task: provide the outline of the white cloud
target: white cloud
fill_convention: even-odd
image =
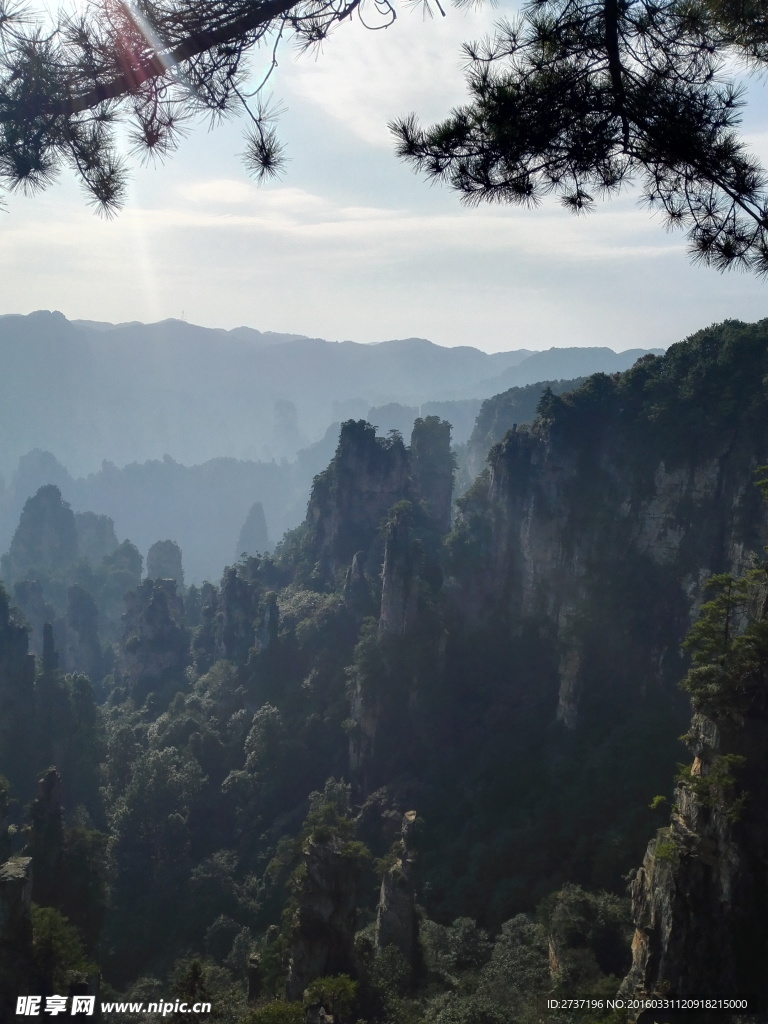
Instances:
[[[247,181],[237,155],[243,148],[239,125],[223,125],[214,135],[198,129],[166,166],[136,172],[129,205],[114,222],[94,217],[71,182],[32,200],[11,196],[8,214],[0,215],[0,267],[3,281],[0,313],[60,307],[68,316],[110,320],[155,319],[185,313],[190,321],[222,326],[240,325],[362,341],[417,334],[448,344],[468,343],[496,349],[520,345],[545,348],[553,344],[667,345],[707,322],[733,316],[750,319],[767,314],[765,285],[746,276],[722,276],[687,264],[682,236],[665,234],[659,220],[636,208],[631,195],[605,205],[586,218],[574,218],[551,202],[534,211],[497,207],[462,208],[454,195],[440,187],[428,188],[392,156],[386,120],[413,110],[429,123],[464,99],[459,50],[461,41],[485,33],[498,13],[486,8],[465,16],[449,8],[449,17],[422,24],[419,13],[403,10],[392,30],[371,33],[353,25],[339,26],[317,60],[284,52],[273,88],[291,107],[283,123],[292,160],[283,184],[259,188]],[[757,146],[765,147],[765,135],[758,117],[748,127]]]
[[[129,218],[141,231],[151,233],[184,230],[251,233],[288,245],[292,242],[316,249],[342,249],[368,254],[376,263],[448,249],[471,257],[472,252],[514,253],[515,257],[554,260],[562,264],[651,258],[684,248],[679,236],[665,236],[654,222],[625,202],[622,209],[606,207],[585,218],[576,218],[555,207],[548,210],[524,210],[486,206],[467,210],[457,204],[446,213],[441,204],[434,212],[394,207],[350,205],[290,185],[264,192],[245,183],[220,179],[184,185],[179,191],[180,202],[164,209],[131,210]]]
[[[183,185],[180,190],[182,198],[196,204],[206,203],[210,205],[241,205],[252,201],[256,190],[253,185],[245,181],[230,179],[217,179],[213,180],[200,180]]]
[[[326,42],[319,57],[304,55],[289,62],[284,60],[280,70],[280,86],[343,124],[368,144],[392,149],[392,140],[387,128],[387,122],[415,110],[426,122],[444,117],[452,106],[464,101],[465,93],[460,48],[463,41],[489,34],[499,14],[489,4],[479,8],[461,11],[447,6],[447,16],[423,19],[419,10],[400,10],[396,23],[384,31],[368,31],[358,22],[338,26]]]

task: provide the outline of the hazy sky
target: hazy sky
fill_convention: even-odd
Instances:
[[[68,177],[37,198],[12,195],[0,217],[0,313],[58,309],[71,318],[150,321],[177,316],[205,326],[239,326],[364,342],[419,335],[444,345],[470,344],[491,351],[522,347],[541,349],[554,345],[665,346],[702,327],[725,318],[756,320],[768,315],[768,284],[741,274],[724,275],[688,264],[681,235],[669,234],[628,195],[578,219],[551,202],[534,211],[487,206],[467,211],[446,188],[426,184],[394,156],[386,121],[414,110],[428,122],[463,100],[460,42],[483,34],[503,12],[503,6],[429,20],[403,7],[394,27],[373,33],[356,24],[339,27],[317,58],[283,50],[271,90],[287,109],[279,125],[291,161],[281,182],[259,188],[250,182],[241,162],[243,121],[231,121],[213,131],[199,125],[165,165],[135,169],[128,205],[116,220],[104,221],[87,206],[77,186]],[[755,83],[747,127],[755,148],[768,155],[764,90]]]

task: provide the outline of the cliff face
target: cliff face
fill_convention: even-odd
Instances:
[[[263,504],[258,500],[250,508],[244,523],[240,531],[237,546],[234,557],[238,559],[244,554],[255,555],[261,552],[268,552],[271,547]]]
[[[256,640],[257,617],[260,607],[260,595],[258,587],[238,574],[235,569],[228,569],[224,576],[219,594],[219,617],[216,641],[215,660],[224,659],[245,661]]]
[[[439,553],[450,519],[453,472],[449,425],[435,417],[415,420],[408,450],[397,433],[386,439],[376,438],[375,428],[363,421],[342,423],[338,450],[329,468],[315,479],[305,524],[304,553],[314,565],[313,578],[325,585],[345,572],[344,597],[346,607],[359,619],[378,610],[378,638],[370,633],[359,643],[355,667],[349,671],[350,730],[350,764],[362,792],[383,772],[372,767],[377,733],[382,732],[391,763],[398,761],[403,747],[413,747],[420,690],[426,675],[417,657],[412,663],[410,657],[419,641],[408,642],[423,609],[419,606],[427,591],[431,602],[443,584]],[[425,658],[433,668],[439,661],[432,650],[425,649]]]
[[[13,599],[15,607],[20,611],[26,623],[30,628],[29,645],[32,652],[36,657],[41,658],[43,651],[43,628],[46,623],[53,624],[56,619],[55,609],[46,601],[43,588],[37,580],[25,580],[17,581],[13,588]]]
[[[108,516],[89,512],[75,513],[75,520],[80,554],[93,566],[98,566],[104,558],[112,554],[119,547],[114,527],[114,521]]]
[[[649,844],[643,863],[630,885],[636,929],[632,945],[633,965],[621,988],[624,995],[697,994],[728,996],[768,994],[765,966],[768,949],[767,905],[768,879],[768,829],[763,812],[767,804],[765,738],[768,720],[750,722],[739,729],[724,729],[697,715],[693,724],[694,779],[706,779],[724,749],[749,751],[753,780],[745,807],[736,811],[724,792],[718,792],[713,801],[703,792],[679,786],[676,793],[676,807],[669,827],[661,830]],[[755,767],[761,764],[763,775]]]
[[[184,586],[184,577],[182,565],[182,553],[177,543],[172,540],[156,541],[150,548],[147,557],[147,576],[151,579],[171,579],[175,580],[180,591],[183,592]]]
[[[37,796],[30,806],[30,823],[27,833],[26,852],[30,855],[34,869],[33,875],[32,896],[36,904],[43,906],[57,906],[62,888],[62,859],[64,835],[63,812],[61,794],[61,778],[56,768],[50,768],[39,778]]]
[[[408,456],[400,438],[385,442],[375,437],[375,428],[363,421],[349,421],[342,424],[337,451],[329,468],[315,478],[307,513],[310,547],[322,573],[333,575],[340,570],[346,570],[357,551],[368,551],[372,545],[388,510],[397,501],[410,496]]]
[[[632,967],[621,989],[627,995],[655,993],[768,996],[768,824],[764,810],[768,807],[768,696],[764,687],[768,662],[768,578],[764,568],[753,570],[740,581],[724,581],[721,595],[707,605],[692,638],[695,665],[684,681],[697,710],[685,740],[695,759],[680,775],[670,824],[653,839],[631,885],[635,930]],[[740,608],[733,595],[743,599]]]
[[[427,515],[438,532],[444,534],[451,528],[451,507],[454,473],[454,461],[450,450],[451,434],[451,424],[433,417],[415,419],[411,436],[410,461],[415,496],[422,501]]]
[[[418,966],[419,950],[418,944],[419,930],[413,879],[413,873],[416,856],[410,845],[416,818],[415,811],[407,811],[403,817],[401,836],[396,849],[397,856],[395,861],[382,877],[374,936],[375,948],[379,951],[393,944],[402,954],[406,962],[412,969]]]
[[[46,574],[63,570],[76,561],[79,553],[78,535],[75,517],[69,505],[63,501],[58,486],[51,484],[40,488],[26,503],[8,553],[0,561],[0,566],[4,579],[8,582],[29,578],[42,571]]]
[[[102,674],[102,653],[98,627],[98,611],[93,597],[82,586],[76,585],[68,589],[66,615],[58,624],[59,642],[57,646],[62,656],[60,666],[65,672],[83,672],[93,681],[98,681]]]
[[[253,650],[264,651],[270,648],[278,633],[279,615],[274,590],[266,584],[275,582],[262,571],[263,564],[258,557],[247,559],[237,566],[226,568],[219,589],[207,583],[201,590],[201,622],[194,635],[193,649],[196,668],[203,673],[216,661],[222,659],[245,665]]]
[[[711,373],[714,392],[717,366],[705,331],[699,344],[676,345],[664,359],[648,359],[620,378],[597,376],[573,395],[560,398],[546,392],[540,407],[542,418],[534,427],[510,432],[490,453],[490,469],[460,501],[459,519],[452,543],[462,613],[476,623],[500,613],[515,630],[527,621],[548,634],[560,664],[557,717],[569,727],[576,723],[586,685],[597,675],[596,664],[614,647],[617,677],[634,694],[657,682],[670,687],[680,675],[679,645],[702,598],[703,583],[712,573],[744,570],[751,554],[768,538],[768,520],[754,484],[754,473],[768,453],[768,403],[759,382],[768,367],[765,326],[757,339],[734,330],[732,341],[734,368],[722,373],[723,388],[739,395],[712,395],[713,407],[696,406],[690,377]],[[745,367],[736,369],[735,360],[744,358]]]
[[[12,1020],[16,1010],[16,995],[30,992],[32,949],[31,898],[32,885],[31,868],[31,857],[19,857],[0,865],[0,1020]]]
[[[0,774],[27,793],[27,779],[33,759],[33,753],[27,740],[29,724],[34,720],[35,697],[34,692],[35,658],[29,653],[27,629],[19,623],[11,612],[5,592],[0,585]]]
[[[189,659],[189,639],[184,623],[183,601],[176,591],[176,582],[172,580],[155,580],[147,579],[138,588],[125,594],[125,613],[123,619],[123,636],[120,646],[118,665],[132,695],[140,701],[152,690],[160,689],[169,682],[177,685],[182,678]]]
[[[621,629],[634,662],[646,679],[662,679],[679,674],[678,646],[702,598],[704,581],[715,572],[739,572],[746,567],[749,551],[739,527],[739,508],[748,500],[759,455],[755,453],[751,466],[735,465],[724,445],[702,464],[669,469],[661,460],[654,470],[652,486],[643,495],[616,451],[607,443],[590,468],[595,488],[592,496],[581,494],[584,470],[568,451],[544,437],[511,436],[493,459],[489,484],[489,502],[494,512],[490,585],[515,618],[543,617],[561,646],[557,718],[572,726],[576,720],[595,635],[604,634],[614,625]],[[633,615],[632,602],[643,599],[642,589],[655,593],[656,610],[641,622]],[[612,568],[622,566],[627,575],[625,589]],[[579,507],[582,502],[591,505],[589,521]]]
[[[303,849],[303,869],[294,915],[287,992],[288,999],[300,999],[307,985],[315,978],[352,971],[354,937],[356,928],[357,880],[352,861],[346,854],[344,841],[336,836],[325,839],[308,838]]]
[[[349,421],[342,424],[337,451],[328,469],[315,478],[307,514],[307,545],[322,577],[330,578],[348,569],[356,552],[365,553],[369,571],[381,564],[381,529],[388,512],[399,501],[408,501],[416,505],[430,529],[442,534],[449,528],[453,477],[453,462],[450,450],[450,425],[433,416],[415,421],[408,450],[397,433],[386,439],[377,438],[374,427],[364,421]]]
[[[43,640],[46,624],[52,626],[59,659],[58,667],[67,672],[83,672],[93,680],[101,678],[102,654],[98,624],[98,611],[93,596],[79,583],[66,589],[66,612],[59,616],[52,605],[46,601],[44,589],[37,580],[20,580],[14,585],[13,592],[14,602],[30,629],[29,644],[32,653],[38,658],[43,658]]]
[[[580,377],[572,380],[544,381],[510,389],[485,400],[481,405],[462,456],[463,467],[462,474],[468,485],[484,470],[489,449],[503,439],[508,430],[533,422],[537,416],[536,409],[544,391],[548,387],[556,395],[576,389],[583,384],[586,378]]]
[[[402,510],[394,515],[387,528],[382,578],[382,592],[378,628],[380,633],[405,634],[413,625],[417,616],[420,561],[420,553],[411,540],[406,511]]]

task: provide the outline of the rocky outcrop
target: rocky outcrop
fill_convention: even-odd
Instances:
[[[43,629],[46,623],[53,624],[56,619],[56,614],[52,605],[46,600],[42,585],[36,580],[25,580],[16,581],[13,588],[13,597],[14,603],[21,613],[26,623],[30,627],[29,642],[30,649],[37,658],[42,657]]]
[[[418,918],[416,910],[413,877],[416,856],[412,846],[412,836],[416,820],[416,811],[409,811],[404,814],[400,839],[395,848],[396,859],[383,876],[380,890],[375,929],[375,947],[378,952],[391,944],[398,949],[412,969],[417,968],[418,952]]]
[[[183,601],[176,591],[176,582],[170,579],[154,580],[149,579],[125,595],[125,613],[123,619],[123,635],[120,645],[118,664],[119,672],[134,699],[141,701],[151,691],[163,690],[168,684],[177,687],[183,679],[188,660],[189,638],[184,623]]]
[[[279,630],[279,611],[277,595],[273,590],[266,593],[256,621],[256,632],[255,647],[257,651],[267,651],[273,648],[277,641]]]
[[[593,985],[598,985],[605,976],[622,976],[627,969],[629,961],[628,938],[627,901],[604,892],[591,892],[571,883],[566,883],[560,889],[550,893],[541,904],[537,913],[541,930],[541,937],[546,944],[549,973],[552,985],[562,993],[580,985],[586,990]]]
[[[215,654],[215,660],[224,659],[243,662],[247,660],[249,650],[255,645],[257,618],[260,608],[260,589],[256,583],[237,572],[236,568],[229,568],[224,572],[218,597],[218,615]]]
[[[215,661],[224,659],[243,664],[247,661],[252,651],[264,651],[272,647],[277,638],[279,626],[279,612],[275,591],[267,588],[261,574],[261,562],[259,558],[248,558],[242,563],[226,569],[218,588],[206,582],[200,590],[200,626],[194,631],[193,648],[195,664],[198,671],[205,673]]]
[[[484,470],[489,449],[502,440],[508,431],[533,422],[537,415],[537,407],[545,388],[557,395],[575,390],[584,383],[585,377],[570,380],[544,381],[520,387],[513,387],[483,401],[475,419],[463,454],[467,477],[467,485]]]
[[[433,416],[415,421],[409,450],[404,447],[400,434],[395,432],[385,439],[376,437],[375,427],[364,421],[348,421],[341,426],[338,448],[329,468],[315,478],[304,529],[303,548],[314,567],[313,578],[327,581],[344,579],[344,602],[359,616],[370,612],[375,579],[383,563],[379,629],[383,633],[401,634],[409,629],[417,615],[419,576],[423,561],[422,544],[428,549],[432,575],[436,577],[436,552],[450,524],[454,465],[450,447],[450,424]]]
[[[346,574],[343,592],[344,601],[346,606],[360,615],[370,615],[373,611],[373,601],[370,586],[364,571],[364,562],[365,556],[364,552],[356,552]]]
[[[98,596],[98,606],[100,617],[100,631],[103,638],[111,642],[119,642],[123,629],[123,615],[125,611],[125,594],[141,584],[143,558],[134,544],[126,539],[109,555],[104,558],[100,570],[102,582]]]
[[[768,419],[765,398],[749,377],[759,378],[767,361],[765,339],[752,337],[745,330],[732,347],[733,369],[715,368],[715,353],[728,346],[720,337],[673,347],[667,356],[638,365],[620,378],[597,375],[571,396],[543,393],[541,420],[532,427],[510,431],[489,453],[490,469],[459,502],[458,525],[452,539],[461,616],[479,626],[492,615],[504,617],[513,632],[527,627],[546,637],[555,663],[559,663],[559,694],[555,695],[557,718],[570,727],[577,723],[585,687],[605,671],[597,663],[615,664],[616,684],[632,699],[654,685],[672,690],[680,673],[678,648],[702,600],[704,582],[713,572],[743,572],[751,553],[768,540],[768,519],[754,484],[754,474],[768,450]],[[686,398],[691,365],[700,373],[722,374],[722,387],[740,391],[740,404],[713,397],[711,405]]]
[[[261,955],[257,953],[249,954],[246,971],[247,989],[247,1000],[248,1004],[255,1003],[262,994],[264,982],[262,968],[262,960]]]
[[[79,584],[68,589],[67,600],[67,611],[63,621],[63,642],[59,642],[58,646],[63,662],[60,666],[65,672],[80,672],[86,674],[93,682],[98,682],[102,675],[102,652],[98,626],[98,611],[93,597]]]
[[[5,591],[0,585],[0,774],[4,776],[28,799],[28,776],[34,753],[28,740],[30,723],[34,720],[35,697],[34,692],[35,658],[29,653],[27,629],[19,623],[11,611]]]
[[[268,552],[271,548],[263,504],[257,500],[250,508],[239,535],[235,557],[237,559],[241,558],[244,554],[253,556],[259,553]]]
[[[327,838],[311,836],[306,840],[302,851],[303,869],[297,891],[297,905],[293,915],[288,979],[286,994],[289,999],[300,999],[309,983],[316,978],[353,971],[353,950],[356,925],[356,905],[357,873],[346,842],[340,837],[332,835]]]
[[[52,635],[58,655],[57,667],[66,672],[81,672],[87,674],[92,681],[101,679],[102,653],[98,624],[98,611],[93,596],[81,585],[77,584],[67,589],[66,613],[58,616],[52,605],[46,601],[43,586],[36,580],[22,580],[15,583],[13,592],[15,603],[29,627],[29,648],[40,661],[44,655],[44,633],[47,626],[52,628]]]
[[[9,1021],[15,1018],[17,996],[30,993],[32,957],[32,935],[31,912],[32,882],[31,857],[17,857],[0,865],[0,1020]]]
[[[400,503],[408,507],[395,506],[396,510],[391,517],[387,527],[384,560],[382,575],[382,592],[379,622],[379,633],[404,634],[412,627],[416,619],[418,607],[420,552],[412,541],[409,529],[410,503]]]
[[[43,906],[57,906],[61,895],[62,883],[62,862],[64,837],[63,812],[61,798],[61,778],[56,768],[49,768],[38,780],[37,795],[30,808],[30,824],[27,830],[26,852],[31,858],[34,866],[32,896],[36,904]]]
[[[143,558],[134,544],[126,539],[109,555],[103,560],[108,569],[115,573],[122,574],[131,586],[136,586],[140,583],[143,565]]]
[[[147,557],[147,578],[152,579],[171,579],[176,581],[179,591],[183,593],[184,583],[184,577],[182,565],[182,553],[178,544],[172,540],[156,541],[150,548]]]
[[[423,502],[428,516],[440,533],[447,533],[451,524],[451,507],[454,473],[454,460],[451,450],[451,424],[434,416],[416,419],[413,428],[409,453],[415,496]]]
[[[768,717],[764,695],[745,717],[715,720],[696,713],[687,740],[695,760],[676,790],[676,804],[669,824],[650,842],[643,863],[630,885],[636,931],[632,945],[633,965],[620,990],[623,996],[677,995],[750,996],[768,997],[768,824],[764,811],[768,804]]]
[[[274,401],[273,425],[270,437],[270,443],[273,456],[278,458],[293,456],[295,452],[307,445],[307,439],[300,431],[298,423],[298,411],[294,402],[285,398],[279,398]]]
[[[25,504],[8,553],[0,559],[0,570],[5,581],[11,583],[21,579],[34,579],[41,573],[48,574],[60,572],[70,567],[80,555],[75,517],[68,503],[64,502],[59,488],[51,484],[42,487]]]
[[[101,515],[91,512],[79,512],[74,514],[78,539],[79,553],[84,558],[94,567],[99,566],[103,559],[113,553],[119,547],[113,521],[108,515]]]
[[[331,576],[347,569],[357,551],[369,551],[379,531],[382,521],[394,503],[411,496],[409,460],[401,438],[376,438],[375,428],[366,421],[350,421],[342,424],[337,451],[329,467],[315,478],[307,513],[308,545],[322,572]]]

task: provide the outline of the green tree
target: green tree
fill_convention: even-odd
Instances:
[[[305,1003],[309,1005],[318,1003],[322,1004],[326,1011],[332,1014],[334,1019],[342,1022],[348,1019],[355,1003],[358,985],[346,974],[339,975],[318,978],[311,982],[305,993]]]
[[[181,593],[184,588],[184,579],[182,563],[182,553],[179,545],[174,541],[169,539],[155,542],[149,549],[147,557],[147,577],[154,579],[175,579]]]
[[[72,925],[78,929],[86,948],[90,952],[96,948],[100,936],[107,903],[108,885],[107,835],[86,827],[64,828],[62,851],[62,884],[59,905]]]
[[[628,901],[605,892],[593,893],[567,882],[560,890],[549,894],[538,908],[538,916],[546,934],[549,952],[549,964],[556,990],[572,993],[580,991],[597,991],[602,977],[613,975],[617,981],[629,966],[629,941],[631,932]]]
[[[488,1001],[514,1010],[546,991],[551,983],[549,972],[548,947],[543,927],[521,914],[503,924],[500,934],[495,942],[491,958],[483,970],[479,992]]]
[[[182,755],[175,747],[141,752],[130,767],[130,779],[121,797],[113,803],[110,814],[113,839],[111,849],[116,875],[112,912],[107,923],[108,938],[115,950],[114,975],[120,984],[135,976],[140,966],[160,949],[170,947],[179,931],[187,928],[184,904],[192,862],[191,846],[195,834],[194,815],[199,812],[205,777],[196,759]]]
[[[768,569],[760,565],[740,577],[724,574],[713,576],[708,583],[715,596],[701,607],[699,618],[689,632],[683,646],[691,652],[693,663],[682,684],[690,696],[694,709],[716,718],[728,715],[743,715],[764,699],[768,659]]]
[[[184,1004],[191,1005],[203,1002],[211,1002],[211,997],[207,982],[205,969],[203,964],[200,960],[196,959],[185,959],[176,963],[172,975],[172,995]],[[208,1014],[180,1010],[174,1012],[172,1019],[181,1024],[199,1024]]]
[[[245,1024],[304,1024],[306,1016],[302,1002],[287,1002],[280,1000],[275,1000],[251,1012],[245,1019]]]
[[[134,544],[126,539],[118,547],[114,552],[104,557],[102,564],[115,573],[123,573],[127,584],[126,588],[138,586],[141,581],[143,558]]]
[[[95,974],[96,967],[87,960],[78,931],[58,910],[48,907],[39,907],[32,904],[33,951],[32,962],[33,991],[42,995],[67,993],[72,975]]]

